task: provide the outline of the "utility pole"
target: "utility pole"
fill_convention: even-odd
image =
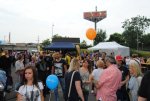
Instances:
[[[137,33],[137,51],[139,50],[138,47],[139,49],[139,44],[138,35],[138,31]]]
[[[37,49],[39,53],[40,51],[40,47],[39,43],[40,39],[39,40],[39,36],[38,34],[37,45]]]
[[[97,33],[97,19],[95,17],[95,23],[94,21],[95,25],[95,30]],[[97,12],[97,5],[95,8],[95,12]]]
[[[39,34],[38,37],[38,41],[37,39],[38,42],[38,46],[39,44]]]
[[[9,43],[11,43],[11,32],[9,32]]]
[[[53,32],[54,24],[52,24],[52,39],[53,37]]]

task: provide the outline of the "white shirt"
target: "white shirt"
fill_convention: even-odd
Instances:
[[[19,88],[18,93],[21,93],[19,94],[23,95],[23,101],[26,101],[26,99],[30,99],[28,100],[31,101],[32,98],[33,100],[34,101],[41,101],[40,91],[44,89],[42,88],[44,88],[42,83],[40,82],[38,82],[38,87],[34,85],[28,86],[30,85],[23,85]],[[32,95],[33,95],[33,96],[32,97]]]
[[[92,75],[94,78],[94,80],[98,81],[99,80],[101,73],[102,75],[103,69],[101,68],[97,68],[99,69],[94,69],[92,73]]]
[[[24,69],[24,65],[22,61],[18,60],[15,62],[16,71],[22,69]]]

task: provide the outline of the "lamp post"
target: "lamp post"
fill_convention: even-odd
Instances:
[[[54,24],[52,24],[52,39],[53,37],[53,32]]]
[[[138,52],[139,43],[138,36],[138,32],[137,34],[137,50]]]
[[[145,43],[142,43],[142,51],[143,49],[143,44]]]

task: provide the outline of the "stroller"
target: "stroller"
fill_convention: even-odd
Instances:
[[[6,72],[0,69],[0,95],[1,101],[5,101],[5,90],[7,77],[6,76]]]

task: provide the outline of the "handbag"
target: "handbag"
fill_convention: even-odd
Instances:
[[[70,94],[71,90],[72,82],[74,74],[76,71],[74,71],[71,77],[71,79],[69,87],[68,97],[67,101],[69,101]]]

